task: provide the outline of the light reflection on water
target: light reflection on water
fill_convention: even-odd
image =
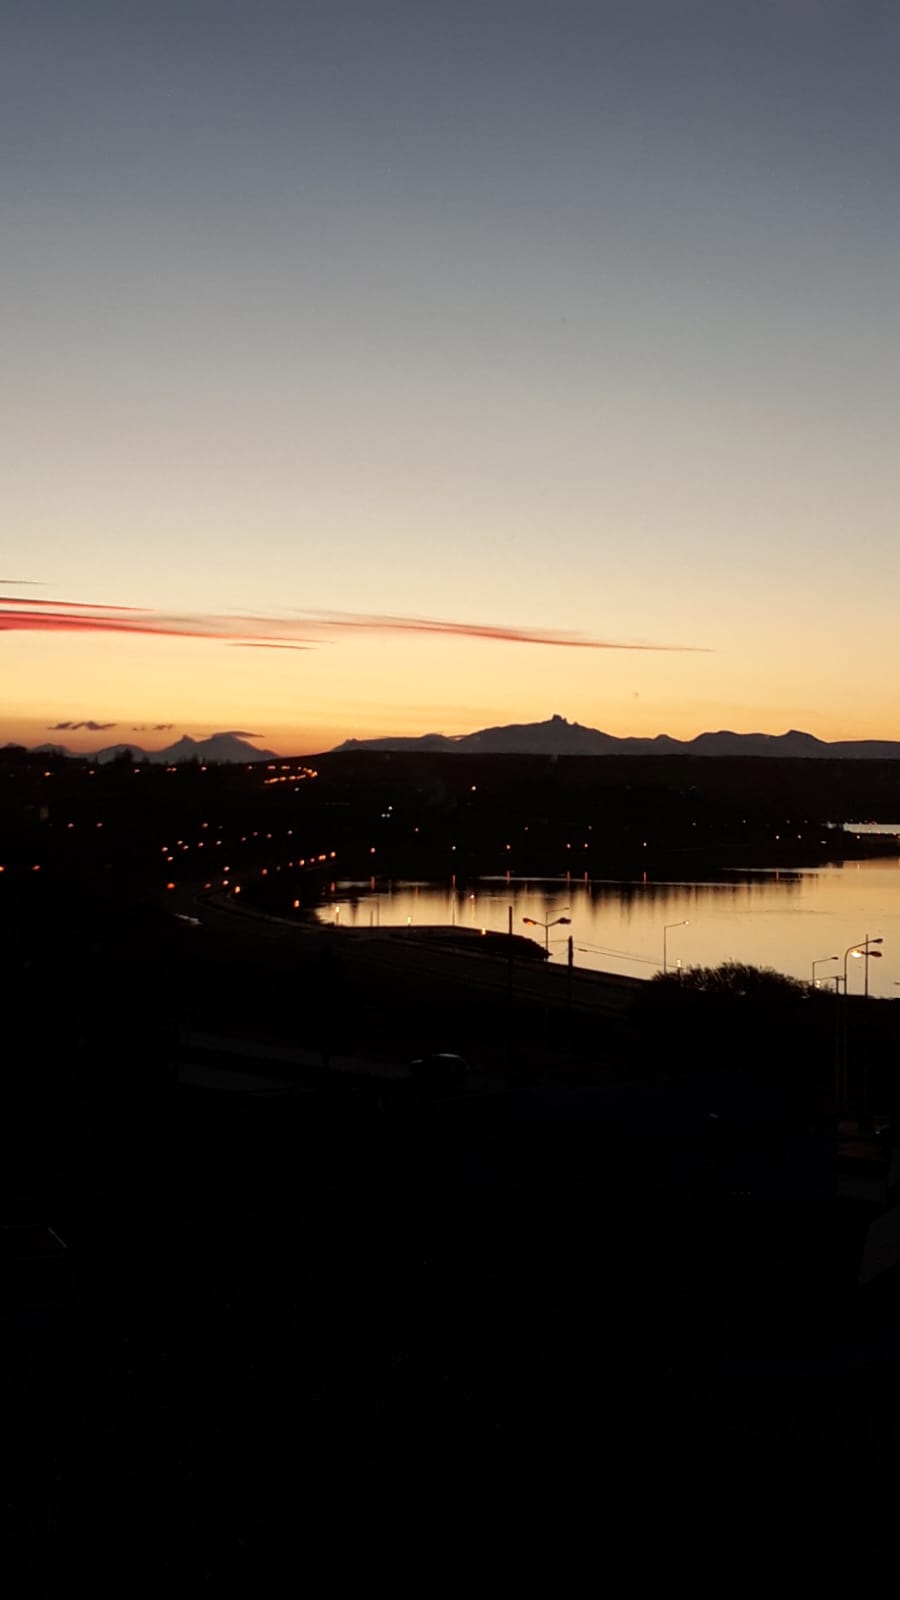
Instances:
[[[721,881],[685,883],[575,879],[482,879],[463,885],[379,881],[373,892],[367,884],[338,883],[321,910],[321,920],[349,928],[441,924],[505,932],[511,905],[515,932],[544,941],[542,928],[523,926],[524,916],[548,923],[565,914],[572,924],[549,929],[549,946],[554,963],[566,961],[568,935],[574,939],[576,965],[649,978],[663,963],[663,926],[671,923],[667,936],[668,966],[713,965],[727,959],[769,966],[808,981],[813,961],[837,953],[841,959],[816,968],[820,982],[842,972],[844,949],[865,937],[883,937],[883,958],[869,960],[870,994],[900,999],[900,859],[855,862],[819,869],[728,874]],[[850,992],[863,992],[863,961],[851,958],[848,965]]]

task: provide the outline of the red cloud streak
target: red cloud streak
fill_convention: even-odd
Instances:
[[[493,640],[501,642],[584,649],[665,652],[695,651],[703,647],[605,640],[554,630],[398,616],[317,611],[280,617],[169,614],[132,607],[88,604],[67,601],[33,600],[0,596],[0,631],[83,632],[198,638],[246,647],[302,649],[351,632],[409,633]]]

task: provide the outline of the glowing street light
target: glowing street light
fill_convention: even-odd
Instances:
[[[561,916],[557,918],[547,922],[529,917],[522,917],[523,924],[533,926],[538,926],[543,928],[545,933],[545,953],[549,958],[549,932],[550,928],[560,925],[570,925],[572,919],[566,916]]]
[[[663,973],[667,973],[667,936],[669,931],[675,928],[689,925],[689,919],[683,919],[663,926]]]
[[[826,964],[833,961],[837,961],[841,958],[837,954],[824,958],[819,958],[812,961],[812,983],[815,988],[817,985],[816,974],[816,970],[819,965]]]
[[[865,972],[864,995],[868,998],[868,963],[870,958],[881,958],[881,952],[870,949],[870,946],[883,944],[883,937],[871,938],[867,936],[862,941],[858,941],[848,947],[844,954],[843,963],[843,985],[845,997],[847,993],[848,974],[847,965],[848,959],[851,955],[856,959],[865,959]]]

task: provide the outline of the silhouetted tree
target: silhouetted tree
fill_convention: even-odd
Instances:
[[[785,975],[770,967],[763,967],[727,960],[715,967],[693,967],[677,973],[656,973],[651,982],[680,987],[699,992],[742,998],[768,999],[791,996],[798,997],[808,993],[808,985],[798,979]]]

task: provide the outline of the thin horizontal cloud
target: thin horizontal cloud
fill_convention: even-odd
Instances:
[[[308,627],[311,620],[318,620],[330,631],[342,632],[355,631],[432,634],[493,640],[500,642],[533,644],[558,647],[637,651],[699,651],[704,647],[595,639],[578,633],[550,629],[513,627],[504,625],[457,622],[439,619],[402,617],[389,614],[372,614],[315,611],[304,613],[304,625]]]
[[[174,614],[136,608],[0,596],[0,631],[72,632],[202,639],[255,648],[308,648],[347,635],[371,633],[428,635],[579,649],[646,652],[696,652],[704,647],[674,644],[602,639],[559,630],[381,614],[315,611],[282,616],[203,614]]]
[[[84,729],[91,731],[104,731],[117,726],[117,722],[101,722],[90,719],[81,721],[61,721],[52,725],[48,725],[48,731],[76,731]]]

